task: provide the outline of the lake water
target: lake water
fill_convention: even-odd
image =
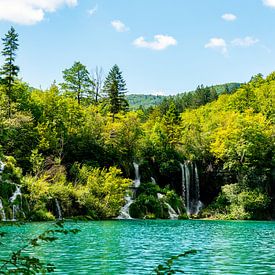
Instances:
[[[187,220],[183,221],[161,220],[145,221],[134,220],[114,221],[66,222],[66,227],[78,228],[82,231],[77,234],[63,236],[58,241],[35,248],[31,248],[30,253],[48,262],[55,264],[56,268],[55,274],[126,274],[132,275],[139,274],[151,274],[157,265],[163,263],[171,256],[179,254],[191,249],[197,250],[197,254],[182,258],[175,262],[177,267],[181,268],[187,274],[275,274],[275,222],[215,221]],[[29,223],[21,226],[0,226],[0,231],[9,232],[2,240],[3,244],[0,247],[0,259],[7,257],[11,250],[23,245],[27,239],[35,236],[50,227],[50,223]]]

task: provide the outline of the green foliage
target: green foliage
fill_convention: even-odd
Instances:
[[[71,94],[73,97],[77,99],[78,104],[85,99],[89,98],[90,96],[90,103],[93,98],[94,92],[94,84],[87,69],[84,65],[79,62],[75,62],[72,67],[63,71],[63,77],[65,82],[61,84],[61,86],[63,90],[66,94]]]
[[[136,191],[135,195],[136,197],[134,202],[130,206],[130,213],[131,217],[135,218],[146,219],[154,219],[158,218],[161,219],[165,219],[169,218],[167,202],[175,211],[184,211],[182,201],[179,197],[175,192],[175,191],[168,188],[161,189],[157,184],[151,183],[141,183],[140,187]],[[162,195],[162,198],[159,198],[158,195]]]
[[[122,178],[121,175],[122,174],[120,170],[114,167],[110,167],[108,171],[107,169],[89,168],[84,165],[79,170],[79,176],[77,177],[81,179],[82,184],[76,182],[74,193],[80,206],[87,208],[89,214],[96,215],[96,218],[100,218],[103,219],[116,217],[118,214],[122,204],[123,204],[124,200],[125,193],[127,189],[132,182],[131,180]]]
[[[179,273],[184,273],[184,270],[180,269],[174,267],[174,261],[180,260],[179,259],[187,256],[196,254],[197,252],[197,250],[189,250],[185,252],[184,253],[173,256],[172,256],[167,260],[166,260],[164,264],[161,264],[157,266],[154,270],[154,274],[161,275],[169,275]]]
[[[12,93],[12,90],[13,84],[17,76],[19,71],[19,67],[18,66],[14,64],[16,55],[16,51],[18,48],[18,35],[13,27],[11,27],[7,34],[5,36],[2,40],[3,42],[3,47],[4,45],[2,52],[1,52],[5,60],[0,72],[1,77],[1,81],[6,89],[6,93],[8,98],[8,117],[12,116],[11,115],[11,101],[14,101],[15,99]]]
[[[107,97],[107,99],[109,110],[112,114],[113,120],[114,122],[115,115],[121,111],[124,111],[128,109],[128,103],[125,97],[126,89],[126,84],[122,76],[122,73],[117,65],[114,65],[110,71],[104,83],[103,90],[105,93]]]
[[[232,184],[228,185],[224,185],[220,194],[214,203],[208,207],[204,214],[212,212],[212,216],[219,218],[226,219],[234,219],[232,220],[241,219],[259,219],[268,218],[267,214],[267,210],[270,205],[270,199],[267,194],[257,189],[252,190],[247,188],[245,189],[241,188],[238,184]]]
[[[150,107],[153,107],[160,104],[165,98],[165,96],[157,95],[130,94],[131,95],[126,95],[126,100],[128,101],[130,109],[136,110],[140,108],[146,109]]]
[[[8,200],[16,188],[9,181],[23,186],[23,207],[29,219],[52,219],[56,214],[55,200],[58,199],[65,217],[78,216],[89,216],[93,218],[107,218],[114,217],[124,202],[123,198],[130,181],[134,176],[132,161],[139,162],[142,181],[149,182],[152,176],[156,179],[158,186],[142,185],[138,191],[136,203],[130,207],[135,217],[167,217],[167,209],[164,203],[169,203],[174,209],[184,213],[179,195],[182,195],[182,176],[179,164],[185,160],[195,161],[199,166],[201,185],[201,200],[206,204],[213,202],[219,193],[224,193],[222,186],[236,184],[242,192],[232,192],[233,196],[237,201],[228,202],[228,196],[220,195],[207,215],[213,212],[214,215],[231,213],[232,217],[249,218],[269,217],[275,207],[274,173],[275,160],[274,156],[275,86],[275,72],[265,78],[261,75],[256,75],[246,84],[231,83],[208,87],[201,85],[194,91],[169,97],[159,97],[141,96],[141,107],[138,111],[125,112],[128,108],[125,82],[117,65],[112,68],[104,83],[105,98],[98,98],[101,87],[101,78],[99,70],[93,85],[87,67],[76,61],[72,67],[64,71],[64,81],[61,94],[55,83],[46,91],[34,89],[17,79],[17,68],[14,64],[18,44],[16,31],[12,28],[3,40],[4,46],[2,54],[6,60],[4,64],[6,71],[2,76],[0,87],[0,154],[6,165],[0,181],[1,188],[0,194],[5,210],[10,216],[12,209]],[[145,111],[146,105],[151,99],[162,103]],[[165,201],[157,200],[157,192],[165,194]],[[271,200],[272,206],[262,203]],[[10,60],[11,67],[5,65]],[[137,102],[138,95],[132,97]]]
[[[57,236],[61,234],[65,235],[69,234],[77,234],[80,230],[76,228],[74,229],[66,229],[61,221],[55,224],[56,229],[49,229],[45,231],[39,235],[27,241],[28,242],[16,251],[12,252],[12,253],[9,259],[0,259],[3,264],[0,267],[0,274],[26,274],[26,275],[39,273],[43,274],[50,273],[55,271],[55,266],[50,263],[44,263],[38,258],[28,255],[30,248],[35,248],[35,247],[43,245],[43,243],[48,243],[56,241],[58,238]],[[0,234],[2,238],[5,235]]]

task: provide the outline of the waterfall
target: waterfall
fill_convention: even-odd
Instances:
[[[201,201],[199,200],[200,198],[200,194],[199,177],[197,165],[189,161],[185,161],[184,164],[180,163],[180,165],[182,173],[182,186],[183,198],[185,199],[185,203],[186,211],[188,216],[193,215],[197,215],[201,209],[203,205]]]
[[[0,213],[1,219],[2,221],[6,221],[6,217],[4,209],[1,198],[0,201]]]
[[[159,200],[163,198],[164,197],[166,196],[160,193],[157,193],[157,197]]]
[[[154,183],[156,186],[156,182],[155,178],[151,177],[151,181],[153,185]]]
[[[56,209],[57,211],[58,216],[58,220],[62,220],[62,217],[61,208],[58,200],[55,198]]]
[[[182,175],[182,197],[184,201],[185,204],[186,202],[186,195],[185,184],[186,186],[185,179],[185,171],[184,166],[181,162],[180,164]]]
[[[12,208],[12,220],[10,221],[16,221],[17,219],[16,220],[17,214],[20,210],[20,209],[19,205],[13,205]]]
[[[197,215],[200,211],[203,205],[201,201],[199,200],[200,198],[200,193],[199,178],[198,169],[196,163],[194,164],[195,176],[195,198],[193,208],[194,214]]]
[[[190,215],[190,174],[189,165],[188,167],[189,162],[187,161],[185,161],[184,166],[185,177],[185,181],[186,187],[185,185],[186,195],[186,209],[187,215]]]
[[[139,165],[137,163],[133,162],[133,165],[135,170],[135,174],[134,187],[137,188],[139,187],[141,182],[140,181],[139,169]]]
[[[133,164],[135,171],[135,178],[133,182],[133,186],[132,189],[135,189],[133,190],[129,189],[125,197],[124,198],[126,203],[125,204],[120,210],[119,215],[117,218],[118,219],[132,219],[129,212],[130,205],[134,202],[133,196],[133,192],[135,195],[135,190],[139,187],[141,183],[140,180],[139,170],[139,166],[137,163],[133,162]]]
[[[18,196],[22,196],[21,189],[21,187],[20,186],[15,184],[16,188],[15,192],[13,194],[9,199],[10,203],[14,203],[14,202]]]
[[[0,159],[0,173],[2,173],[4,169],[5,165]]]
[[[25,215],[25,214],[22,209],[22,198],[21,187],[18,185],[13,183],[11,184],[15,185],[16,189],[13,194],[9,199],[10,204],[11,202],[12,208],[12,221],[16,221],[17,214],[20,210],[24,217]],[[17,204],[13,204],[19,195],[21,199],[20,204],[21,205]]]
[[[119,216],[118,215],[117,219],[132,219],[129,213],[129,210],[130,206],[134,201],[130,195],[126,195],[128,196],[125,196],[126,204],[121,208]]]
[[[171,206],[170,204],[166,203],[165,204],[168,208],[169,219],[178,219],[178,215],[175,211]]]

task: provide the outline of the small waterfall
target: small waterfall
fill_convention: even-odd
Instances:
[[[188,216],[193,215],[197,215],[201,209],[203,205],[201,201],[199,200],[200,198],[200,194],[199,177],[197,165],[189,161],[185,161],[184,164],[180,163],[180,165],[182,173],[182,184],[183,196],[185,200],[185,204],[186,210]]]
[[[153,185],[154,183],[156,185],[157,184],[155,178],[151,177],[151,181]]]
[[[14,202],[19,195],[21,198],[22,194],[21,192],[21,188],[20,186],[15,184],[16,188],[15,192],[13,194],[9,199],[10,203],[14,203]]]
[[[165,197],[166,196],[160,193],[157,193],[157,197],[159,200]]]
[[[56,209],[57,211],[58,216],[58,220],[62,220],[62,214],[60,205],[58,199],[55,198]]]
[[[169,203],[165,202],[163,203],[166,205],[168,209],[169,219],[178,219],[178,215],[179,216]],[[164,199],[165,201],[165,195],[160,193],[157,193],[157,198],[160,200]]]
[[[185,179],[186,189],[185,187],[186,193],[186,211],[189,216],[190,214],[190,181],[191,177],[189,168],[188,164],[190,163],[187,161],[185,161],[184,165]]]
[[[17,219],[16,220],[17,214],[20,210],[20,206],[18,205],[13,205],[12,208],[12,220],[10,221],[16,221]]]
[[[119,216],[118,215],[117,219],[132,219],[129,213],[129,210],[130,206],[134,201],[130,195],[126,195],[128,196],[125,196],[126,204],[121,208]]]
[[[129,189],[127,194],[124,198],[126,202],[124,206],[120,209],[119,216],[118,215],[117,219],[132,219],[129,212],[130,205],[134,202],[134,200],[133,198],[137,188],[139,187],[141,183],[140,179],[139,170],[139,166],[137,163],[133,162],[133,164],[135,171],[135,178],[133,182],[133,187]],[[134,190],[131,190],[132,189]]]
[[[182,175],[182,197],[184,201],[185,204],[186,202],[186,195],[185,184],[186,186],[185,179],[185,171],[184,166],[181,162],[180,164]]]
[[[166,203],[165,204],[168,208],[169,219],[178,219],[178,215],[175,211],[171,206],[170,204]]]
[[[0,175],[2,173],[5,167],[5,165],[0,159]]]
[[[137,163],[133,162],[133,165],[135,170],[135,174],[134,187],[137,188],[139,187],[141,183],[140,180],[139,169],[139,165]]]
[[[10,204],[11,202],[12,208],[12,221],[16,221],[17,216],[18,212],[20,212],[21,211],[24,216],[25,216],[24,212],[20,209],[22,209],[22,198],[21,187],[19,185],[15,184],[16,189],[13,194],[9,199]],[[20,205],[18,204],[13,204],[19,195],[21,199]]]
[[[0,201],[0,211],[1,219],[2,221],[6,221],[6,217],[4,209],[1,198]]]
[[[194,214],[197,215],[200,211],[203,205],[201,201],[199,200],[200,198],[200,193],[199,178],[198,169],[196,163],[194,164],[195,176],[195,198],[193,208]]]

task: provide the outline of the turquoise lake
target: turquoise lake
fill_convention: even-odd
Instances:
[[[185,271],[186,274],[275,274],[275,222],[232,221],[172,220],[116,220],[112,221],[70,222],[65,222],[66,228],[77,228],[81,230],[78,234],[63,236],[55,242],[38,247],[29,249],[29,253],[45,261],[53,263],[56,267],[56,274],[152,274],[155,267],[159,264],[163,263],[170,257],[184,252],[191,249],[197,250],[197,254],[182,258],[175,262],[176,266]],[[51,227],[51,223],[29,223],[19,226],[0,225],[0,230],[9,233],[1,240],[0,251],[0,258],[2,259],[8,256],[11,251],[23,245],[29,239]]]

